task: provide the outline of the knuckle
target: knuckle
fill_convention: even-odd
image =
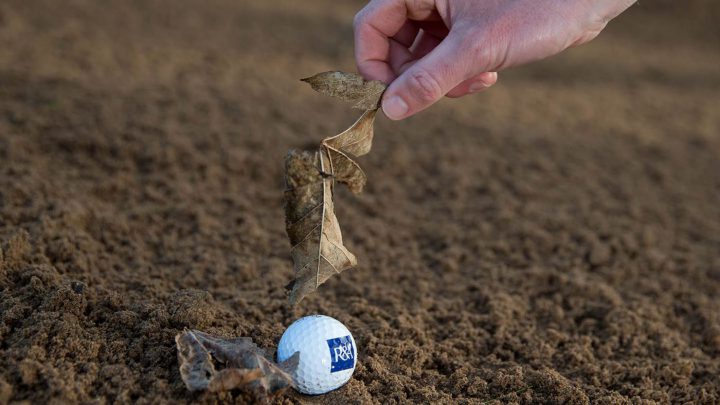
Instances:
[[[469,63],[472,65],[480,65],[492,67],[497,64],[497,58],[496,53],[497,45],[502,37],[497,34],[498,40],[494,41],[487,39],[489,35],[485,32],[478,30],[468,35],[463,46],[469,58]]]
[[[468,50],[471,59],[478,61],[484,60],[488,55],[488,49],[489,49],[487,41],[483,40],[482,36],[478,35],[474,35],[467,38],[465,43],[463,45],[464,48]]]
[[[464,34],[458,37],[459,46],[463,51],[469,70],[473,71],[480,67],[486,71],[495,71],[504,67],[513,35],[510,24],[496,21],[491,21],[481,26],[463,27],[465,30]]]
[[[365,20],[365,15],[364,10],[360,10],[354,17],[353,22],[353,29],[357,31],[360,26],[362,26]]]
[[[420,19],[424,16],[431,12],[436,8],[434,0],[405,0],[406,8],[408,12],[408,16],[412,19]]]
[[[356,13],[354,18],[353,16],[353,28],[356,30],[362,28],[366,26],[371,22],[372,8],[372,4],[369,4]]]
[[[425,103],[428,103],[436,101],[444,95],[440,82],[435,75],[426,70],[417,69],[409,74],[408,83],[410,91],[415,98]]]

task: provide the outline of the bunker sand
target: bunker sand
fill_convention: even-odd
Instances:
[[[501,73],[499,83],[486,93],[460,100],[445,100],[415,118],[396,123],[378,116],[372,153],[359,159],[369,181],[361,196],[337,187],[344,243],[359,259],[358,267],[334,277],[293,309],[287,305],[286,285],[293,277],[283,213],[283,160],[287,149],[307,147],[351,125],[358,112],[315,93],[297,79],[325,70],[353,71],[351,19],[361,2],[297,1],[65,2],[7,0],[0,9],[0,403],[27,400],[34,403],[87,401],[208,403],[249,401],[242,392],[191,394],[180,381],[174,336],[186,327],[225,337],[246,336],[272,353],[285,327],[301,316],[320,312],[338,319],[352,331],[359,349],[358,368],[348,386],[324,396],[310,398],[290,393],[278,403],[596,403],[717,403],[720,399],[720,115],[720,70],[718,8],[704,1],[675,5],[644,1],[617,20],[594,42],[533,66]]]

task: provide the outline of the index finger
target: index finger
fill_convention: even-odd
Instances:
[[[390,39],[397,34],[409,18],[420,20],[431,16],[435,8],[433,0],[413,1],[410,8],[406,0],[373,0],[355,16],[354,28],[355,57],[359,72],[367,79],[379,80],[389,84],[396,77],[389,64],[390,46]]]

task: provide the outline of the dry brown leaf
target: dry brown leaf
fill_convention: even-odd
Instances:
[[[354,74],[338,72],[325,72],[304,80],[319,92],[350,101],[368,109],[351,127],[337,135],[323,139],[316,153],[289,151],[285,164],[287,189],[285,193],[286,229],[292,245],[291,251],[296,276],[290,287],[290,303],[294,305],[313,292],[330,277],[356,265],[356,257],[343,245],[340,227],[334,212],[333,193],[333,180],[346,184],[353,193],[360,193],[366,184],[366,175],[352,157],[367,154],[371,149],[373,137],[373,123],[385,85],[380,82],[369,82]]]
[[[351,127],[339,134],[331,137],[325,138],[322,143],[355,156],[361,156],[367,154],[370,150],[372,146],[373,134],[374,136],[373,127],[374,119],[378,109],[372,109],[365,112]]]
[[[256,369],[252,370],[248,369],[242,369],[230,368],[218,371],[209,382],[207,386],[207,389],[212,392],[217,392],[233,390],[260,379],[264,376],[260,369]]]
[[[356,265],[356,257],[343,246],[341,231],[334,210],[332,195],[332,180],[330,168],[330,159],[323,150],[316,153],[291,151],[286,158],[286,176],[287,188],[285,195],[286,229],[292,245],[291,252],[294,264],[295,278],[291,288],[290,301],[293,305],[300,301],[330,277]]]
[[[263,350],[256,346],[250,338],[242,337],[231,339],[223,339],[198,331],[186,330],[175,337],[181,376],[188,389],[192,391],[207,390],[214,392],[223,391],[246,387],[260,397],[272,396],[278,394],[288,387],[293,385],[291,374],[298,364],[299,358],[298,352],[286,361],[279,365],[267,359]],[[225,368],[221,370],[215,368],[215,364],[222,364]]]
[[[323,145],[322,151],[327,158],[331,165],[331,169],[332,177],[336,180],[347,185],[353,193],[358,194],[362,191],[366,183],[366,175],[359,165],[346,154],[341,151]]]
[[[373,125],[377,110],[367,110],[350,128],[335,136],[326,138],[322,141],[321,148],[325,149],[330,161],[331,171],[332,176],[337,180],[347,185],[353,193],[358,194],[362,191],[366,182],[366,175],[355,161],[351,159],[349,155],[356,156],[361,156],[366,154],[370,151],[374,134],[373,129]]]
[[[313,89],[323,94],[335,97],[353,103],[353,108],[365,110],[371,110],[379,108],[379,99],[387,86],[379,81],[368,81],[358,74],[335,71],[330,71],[317,74],[311,77],[307,78],[301,80],[310,84]]]

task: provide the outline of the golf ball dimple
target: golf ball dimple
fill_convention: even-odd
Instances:
[[[314,395],[323,394],[338,388],[346,383],[353,374],[356,364],[357,349],[354,339],[348,329],[340,322],[330,317],[322,315],[313,315],[299,319],[289,326],[280,339],[277,354],[278,363],[286,360],[296,352],[300,352],[299,364],[292,376],[298,391],[305,394]]]

